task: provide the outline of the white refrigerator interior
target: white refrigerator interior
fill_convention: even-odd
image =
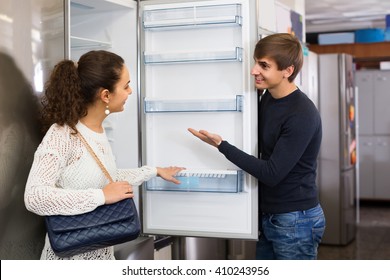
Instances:
[[[153,166],[182,166],[188,168],[179,175],[180,185],[167,182],[158,177],[147,182],[143,189],[143,233],[184,236],[256,239],[258,235],[257,220],[257,181],[231,163],[216,149],[204,143],[188,132],[186,128],[203,129],[217,133],[234,145],[250,154],[256,155],[257,117],[257,95],[250,76],[250,68],[253,61],[253,49],[257,39],[255,7],[255,1],[241,0],[220,0],[216,1],[171,1],[142,1],[140,9],[141,53],[142,164]]]
[[[81,55],[91,50],[105,50],[114,52],[123,57],[130,73],[130,85],[134,92],[128,98],[125,105],[125,110],[121,113],[109,115],[104,122],[104,126],[113,150],[116,160],[118,168],[134,168],[138,166],[139,162],[138,135],[138,117],[137,82],[138,78],[137,63],[137,1],[79,0],[68,0],[69,18],[68,23],[69,35],[68,50],[69,56],[72,60],[77,61]],[[135,203],[138,205],[139,192],[135,187]]]

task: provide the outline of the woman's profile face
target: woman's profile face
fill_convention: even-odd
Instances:
[[[115,86],[114,92],[111,96],[109,105],[111,113],[112,112],[119,112],[124,110],[124,106],[128,97],[132,92],[132,90],[129,84],[130,84],[130,75],[127,67],[124,65],[122,69],[121,75],[120,79]]]

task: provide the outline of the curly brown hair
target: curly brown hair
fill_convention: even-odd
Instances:
[[[75,127],[80,118],[86,116],[88,106],[96,101],[99,90],[103,88],[113,92],[116,84],[119,80],[124,64],[123,58],[111,52],[99,50],[85,53],[80,58],[77,65],[71,60],[66,59],[60,62],[55,66],[45,87],[45,94],[42,99],[43,106],[41,119],[44,131],[47,131],[52,124],[56,123],[60,125],[68,124],[76,133],[77,131]]]

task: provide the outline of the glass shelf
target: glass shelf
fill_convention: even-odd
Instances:
[[[242,21],[241,12],[241,4],[228,4],[224,5],[198,6],[165,9],[146,10],[143,14],[143,25],[145,29],[170,28],[197,27],[199,26],[222,25],[235,25],[240,26]]]
[[[144,112],[147,113],[174,112],[224,112],[228,111],[237,112],[242,112],[243,104],[243,95],[238,95],[231,98],[218,99],[196,100],[144,100]]]
[[[159,177],[154,177],[146,182],[145,183],[147,191],[167,191],[190,192],[208,192],[231,193],[237,193],[242,192],[243,178],[243,170],[185,170],[177,174],[176,178],[182,183],[176,184],[166,181]]]
[[[144,53],[144,64],[158,64],[181,63],[204,62],[234,61],[242,61],[242,48],[237,47],[233,50],[223,51],[210,51],[177,53],[160,53],[152,54]]]
[[[107,42],[95,40],[84,38],[79,37],[71,36],[71,48],[74,49],[91,49],[95,48],[100,49],[107,49],[111,48],[111,43],[109,42]]]

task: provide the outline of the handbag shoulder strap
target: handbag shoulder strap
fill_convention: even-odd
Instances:
[[[105,175],[108,179],[109,179],[110,183],[114,182],[111,176],[103,164],[97,156],[91,147],[85,139],[81,134],[82,133],[77,133],[77,134],[86,147],[87,149],[93,157]]]

